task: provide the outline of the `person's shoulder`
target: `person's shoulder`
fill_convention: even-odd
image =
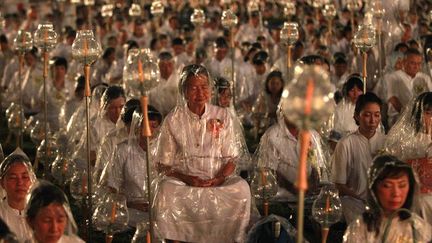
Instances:
[[[82,240],[82,239],[75,235],[64,235],[60,238],[59,243],[83,243],[86,242]]]

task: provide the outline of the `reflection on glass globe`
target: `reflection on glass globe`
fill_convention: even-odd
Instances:
[[[81,2],[81,0],[71,0],[71,3],[74,4],[80,4]]]
[[[139,58],[139,63],[137,64],[141,64],[141,67],[138,67],[138,70],[140,78],[139,80],[143,81],[143,87],[145,91],[149,91],[154,88],[159,84],[160,76],[159,68],[157,63],[150,50],[151,49],[141,49],[141,54]],[[142,70],[142,74],[140,74],[140,70]]]
[[[72,178],[76,170],[76,166],[73,160],[66,155],[59,154],[54,161],[52,165],[51,170],[52,175],[54,178],[59,184],[60,185],[64,185],[68,183]]]
[[[13,45],[15,50],[21,53],[23,53],[31,50],[33,46],[33,42],[31,33],[23,30],[19,30],[14,40],[14,44]]]
[[[307,0],[307,3],[314,8],[321,8],[321,7],[323,4],[322,0]]]
[[[31,139],[34,144],[40,144],[45,137],[45,127],[43,122],[39,120],[37,120],[33,128],[31,129],[30,136]],[[50,128],[48,123],[48,135],[50,132]]]
[[[362,7],[363,5],[362,0],[350,0],[347,4],[346,6],[349,11],[351,12],[355,12],[359,11]]]
[[[19,104],[12,103],[7,110],[6,113],[7,122],[9,130],[10,130],[15,133],[19,132],[25,128],[20,127],[25,124],[24,123],[25,118],[24,116],[24,112],[22,108]]]
[[[46,150],[46,140],[44,139],[39,146],[37,150],[36,159],[41,164],[48,167],[51,165],[58,155],[58,149],[54,139],[49,137],[48,141],[48,145]]]
[[[95,5],[95,0],[84,0],[84,5],[87,6],[91,6]]]
[[[204,11],[201,9],[195,9],[190,19],[192,24],[197,27],[198,27],[202,26],[205,22],[206,19]]]
[[[153,1],[151,7],[150,11],[153,16],[157,17],[161,17],[163,15],[164,11],[164,6],[161,1],[157,0],[155,1]]]
[[[136,231],[134,235],[131,243],[138,243],[147,242],[147,236],[149,233],[150,226],[149,222],[145,221],[146,222],[140,222],[137,226],[137,227]]]
[[[133,3],[132,4],[130,8],[128,14],[129,12],[129,16],[133,17],[137,17],[141,15],[141,8],[139,4]]]
[[[300,129],[305,129],[307,130],[312,128],[317,129],[327,120],[334,110],[334,94],[328,73],[320,66],[316,65],[307,65],[301,64],[294,67],[294,76],[290,84],[286,85],[283,91],[280,104],[283,113],[286,119],[295,125]]]
[[[260,200],[268,200],[275,196],[277,194],[278,188],[277,181],[275,176],[275,172],[269,168],[264,167],[260,167],[255,170],[254,176],[251,183],[251,187],[252,195],[255,199]]]
[[[384,8],[381,0],[372,0],[370,4],[370,10],[372,13],[374,17],[374,18],[378,19],[382,19],[383,18],[385,13],[385,9]]]
[[[107,18],[112,17],[113,13],[114,5],[112,4],[104,4],[101,8],[101,16],[105,18]]]
[[[89,30],[82,30],[78,31],[75,39],[72,45],[72,55],[74,59],[81,63],[85,65],[90,65],[96,61],[100,55],[102,51],[100,44],[96,40],[94,36],[93,31]]]
[[[331,185],[326,185],[322,187],[319,195],[317,199],[313,202],[312,211],[312,215],[315,220],[320,223],[323,228],[329,228],[333,224],[337,222],[341,219],[342,213],[342,208],[340,199],[338,195],[338,191],[333,184],[329,184]]]
[[[238,17],[229,9],[224,11],[223,11],[221,19],[221,23],[224,28],[229,29],[230,29],[236,26],[238,22]]]
[[[55,47],[57,43],[57,34],[54,30],[53,25],[52,23],[42,23],[44,24],[39,24],[37,29],[34,34],[34,45],[38,48],[43,52],[47,52],[55,48]]]
[[[362,52],[366,52],[376,44],[376,32],[374,27],[370,24],[363,24],[359,26],[357,31],[354,36],[353,41],[354,45]]]
[[[287,16],[294,16],[296,13],[296,9],[295,2],[291,1],[287,1],[289,2],[286,2],[284,9],[284,14]]]
[[[331,20],[336,17],[337,13],[337,11],[334,5],[335,4],[327,4],[323,7],[325,8],[322,10],[323,15],[327,20]]]
[[[110,193],[105,196],[103,201],[99,202],[93,215],[93,220],[95,225],[98,230],[103,230],[107,235],[112,235],[115,233],[126,230],[129,217],[128,214],[128,210],[126,204],[126,199],[123,195]]]
[[[135,48],[130,50],[129,49],[128,55],[123,71],[123,79],[125,86],[126,93],[131,97],[138,97],[141,95],[140,84],[138,75],[137,71],[138,65],[138,59],[140,54],[140,50]]]
[[[79,171],[76,171],[71,180],[70,185],[70,192],[73,198],[77,200],[81,200],[87,196],[88,189],[88,185],[87,170],[83,170]]]
[[[297,41],[299,38],[298,24],[294,22],[285,22],[283,27],[280,32],[280,37],[281,41],[289,46],[293,46]]]
[[[253,12],[259,11],[260,7],[259,6],[259,2],[255,0],[251,0],[251,2],[250,0],[247,7],[249,14]]]

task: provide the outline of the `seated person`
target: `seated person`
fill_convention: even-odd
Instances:
[[[377,130],[381,120],[381,108],[382,102],[374,93],[367,93],[360,96],[357,100],[354,112],[354,117],[359,127],[357,131],[349,134],[341,139],[338,143],[333,154],[332,169],[332,181],[335,183],[341,197],[342,206],[344,218],[348,224],[364,211],[367,192],[367,171],[371,164],[373,159],[384,146],[385,136]]]
[[[166,118],[162,126],[157,149],[156,158],[161,171],[166,175],[158,185],[158,190],[155,201],[155,218],[158,231],[162,238],[179,241],[194,242],[243,242],[245,231],[249,223],[251,200],[250,188],[247,182],[234,174],[237,158],[241,157],[242,145],[237,138],[233,128],[233,122],[228,110],[209,104],[211,96],[211,84],[208,71],[201,65],[189,65],[183,69],[180,82],[180,93],[183,99]]]
[[[392,156],[386,155],[375,158],[368,174],[368,209],[356,220],[349,225],[344,237],[344,242],[350,243],[367,242],[430,242],[432,239],[432,228],[426,221],[422,219],[416,214],[410,211],[414,205],[417,187],[418,187],[413,170],[409,165]]]
[[[26,200],[30,190],[31,185],[35,182],[36,178],[33,172],[31,164],[28,158],[25,156],[17,154],[11,154],[3,160],[0,166],[0,180],[2,188],[6,191],[6,197],[0,201],[0,216],[10,228],[11,231],[17,236],[18,240],[23,241],[32,235],[31,230],[26,223],[24,215],[24,211],[26,204]]]
[[[85,243],[76,235],[77,227],[71,212],[68,200],[66,196],[61,189],[48,182],[44,181],[41,182],[32,190],[31,195],[26,208],[26,216],[27,222],[34,233],[25,242],[52,243]]]

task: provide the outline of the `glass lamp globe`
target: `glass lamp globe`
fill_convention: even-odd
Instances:
[[[88,189],[88,185],[87,170],[83,170],[79,171],[75,171],[75,172],[71,179],[70,184],[70,192],[73,198],[77,200],[81,200],[87,197]]]
[[[221,21],[222,26],[227,29],[230,29],[236,26],[238,22],[238,18],[229,8],[228,10],[224,10],[222,14]]]
[[[50,166],[54,160],[55,160],[59,153],[58,154],[58,149],[54,139],[50,138],[52,139],[48,139],[48,146],[45,139],[43,140],[42,141],[37,150],[37,153],[36,158],[39,162],[45,166]],[[45,149],[47,145],[48,147],[49,148]]]
[[[127,59],[126,60],[123,71],[123,80],[125,84],[125,89],[129,95],[129,96],[133,97],[137,97],[141,95],[140,86],[138,71],[138,59],[140,55],[140,50],[136,48],[132,48],[134,49],[129,50]]]
[[[87,6],[94,6],[95,4],[95,0],[84,0],[84,5]]]
[[[44,24],[39,24],[37,29],[34,34],[34,45],[39,48],[43,52],[48,52],[55,48],[57,41],[57,34],[54,30],[53,24],[51,23],[42,23]]]
[[[372,13],[374,18],[378,19],[382,19],[383,18],[385,13],[385,9],[384,8],[381,0],[373,0],[370,5],[370,10]]]
[[[7,118],[9,131],[10,130],[15,133],[21,131],[21,125],[24,125],[24,118],[25,120],[24,113],[22,107],[18,104],[12,103],[10,107],[9,106],[7,114],[8,112]]]
[[[164,11],[164,6],[161,1],[157,0],[155,1],[153,1],[150,9],[151,14],[156,17],[161,17],[163,15]]]
[[[148,233],[149,233],[150,225],[148,221],[143,221],[145,222],[140,222],[137,226],[137,227],[136,231],[134,235],[131,243],[139,243],[146,242]]]
[[[307,3],[314,8],[321,8],[321,7],[323,4],[321,0],[307,0]]]
[[[375,45],[376,41],[376,32],[374,27],[370,24],[363,24],[359,26],[357,31],[354,36],[353,41],[354,45],[362,52],[366,52]]]
[[[129,218],[128,211],[126,204],[126,199],[124,195],[112,193],[109,193],[105,196],[103,201],[99,202],[93,215],[93,220],[95,225],[98,230],[102,230],[108,235],[112,235],[118,232],[126,230]]]
[[[3,30],[5,27],[6,22],[5,24],[5,18],[3,16],[1,12],[0,13],[0,30]]]
[[[112,4],[104,4],[101,8],[101,16],[105,18],[107,18],[112,17],[113,13],[114,5]]]
[[[93,31],[89,30],[80,30],[77,34],[75,39],[72,45],[72,55],[74,59],[81,63],[85,65],[90,65],[96,61],[100,55],[102,51],[101,47],[98,41],[96,41]]]
[[[294,72],[292,82],[285,86],[282,95],[280,105],[283,114],[286,119],[295,125],[300,129],[304,129],[306,130],[312,128],[317,129],[327,120],[334,110],[334,95],[332,86],[330,82],[329,74],[320,66],[316,65],[309,65],[299,64],[294,67]]]
[[[250,0],[247,7],[249,14],[253,12],[259,11],[260,9],[259,2],[255,0],[251,0],[251,2]]]
[[[330,3],[325,5],[323,10],[322,11],[323,15],[327,20],[331,20],[336,17],[337,13],[337,11],[334,5]]]
[[[150,50],[148,49],[141,49],[141,53],[138,60],[138,75],[141,77],[138,79],[143,81],[143,85],[144,91],[148,92],[149,91],[154,88],[159,84],[160,78],[160,74],[158,65],[155,60]]]
[[[72,4],[80,4],[81,2],[81,0],[70,0]]]
[[[252,196],[256,199],[261,201],[264,200],[268,200],[275,196],[277,194],[278,188],[277,181],[275,176],[275,172],[269,168],[265,167],[260,167],[255,170],[254,176],[252,180],[251,185]]]
[[[349,11],[352,12],[356,12],[360,10],[362,8],[363,4],[361,0],[352,0],[348,2],[346,6]]]
[[[233,2],[230,0],[222,0],[222,4],[225,6],[230,4]]]
[[[296,13],[296,9],[295,2],[291,1],[287,1],[284,8],[284,12],[285,16],[294,16]]]
[[[135,3],[132,3],[128,13],[129,13],[129,16],[133,17],[137,17],[141,15],[142,12],[141,9],[140,5]]]
[[[74,161],[68,158],[67,155],[63,154],[59,154],[54,161],[51,168],[51,173],[54,178],[60,185],[64,185],[68,183],[72,178],[76,170],[76,166]]]
[[[313,203],[312,208],[312,215],[315,220],[320,223],[323,228],[329,228],[333,224],[337,222],[341,219],[342,213],[342,207],[340,199],[338,195],[338,192],[334,185],[330,184],[322,187],[320,193],[317,198]]]
[[[43,122],[39,120],[38,119],[30,132],[30,137],[34,144],[40,144],[45,137],[45,127]],[[50,128],[48,123],[48,135],[50,132]]]
[[[206,19],[204,11],[201,9],[195,9],[193,13],[190,18],[191,22],[193,25],[198,27],[202,26],[205,22]]]
[[[281,41],[289,46],[293,46],[297,41],[299,39],[299,35],[298,24],[293,22],[285,22],[283,27],[280,32],[280,35]]]
[[[32,49],[33,43],[32,37],[31,33],[23,30],[19,30],[14,40],[13,45],[15,50],[21,53],[27,52],[28,51]]]

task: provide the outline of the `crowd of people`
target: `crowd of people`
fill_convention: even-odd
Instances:
[[[334,98],[334,112],[320,127],[310,131],[311,141],[307,155],[308,199],[314,199],[322,185],[334,184],[338,191],[343,213],[340,222],[345,225],[343,242],[430,242],[432,238],[432,183],[429,172],[432,156],[432,73],[430,63],[432,56],[432,25],[428,10],[432,8],[428,1],[346,0],[322,3],[318,1],[294,1],[296,14],[287,15],[285,1],[221,1],[217,0],[163,1],[164,14],[153,16],[151,1],[142,1],[140,16],[131,15],[129,10],[134,1],[110,0],[111,14],[101,13],[107,3],[97,0],[89,6],[88,1],[31,1],[5,0],[0,3],[2,22],[0,34],[0,111],[8,118],[18,108],[26,116],[20,128],[24,133],[31,133],[33,142],[41,142],[33,132],[46,118],[51,149],[64,161],[63,178],[69,172],[75,178],[82,178],[80,192],[73,191],[72,178],[59,179],[52,161],[42,158],[42,148],[34,159],[25,154],[21,146],[0,162],[0,238],[10,242],[83,242],[85,221],[79,219],[68,201],[76,201],[76,194],[86,194],[88,174],[92,186],[94,207],[86,208],[98,223],[97,208],[111,195],[120,195],[125,198],[128,214],[127,226],[114,235],[114,242],[130,242],[137,227],[152,215],[155,238],[172,242],[267,242],[250,240],[256,238],[261,201],[253,197],[251,182],[260,167],[271,171],[277,183],[276,195],[269,200],[289,206],[298,199],[297,183],[302,128],[279,107],[284,95],[289,92],[292,76],[288,63],[295,65],[316,66],[328,73],[328,85]],[[36,46],[19,57],[16,48],[18,31],[35,32],[40,23],[52,22],[59,39],[54,49],[49,51],[48,76],[45,81],[43,54]],[[91,103],[86,105],[86,81],[82,64],[73,57],[72,45],[78,32],[91,29],[103,52],[90,69]],[[132,78],[135,66],[131,57],[144,48],[158,69],[158,86],[148,91],[149,107],[143,107],[138,81]],[[352,43],[357,27],[371,20],[366,17],[372,6],[382,6],[386,10],[382,19],[373,18],[373,26],[383,25],[379,32],[381,42],[366,52],[367,65],[363,68],[361,52]],[[280,37],[284,21],[298,23],[299,39],[289,48]],[[221,22],[222,13],[230,8],[239,19],[232,29],[225,29]],[[190,21],[195,9],[203,9],[205,22],[197,27]],[[338,14],[330,19],[320,11],[324,4],[334,4]],[[289,237],[295,238],[295,230],[286,219],[271,216],[268,220],[282,220]],[[306,230],[305,238],[312,242],[318,238]],[[142,131],[148,117],[150,135]],[[86,112],[89,108],[89,133],[86,132]],[[2,145],[10,147],[11,135]],[[117,214],[112,210],[111,221]],[[91,143],[87,149],[87,135]]]

